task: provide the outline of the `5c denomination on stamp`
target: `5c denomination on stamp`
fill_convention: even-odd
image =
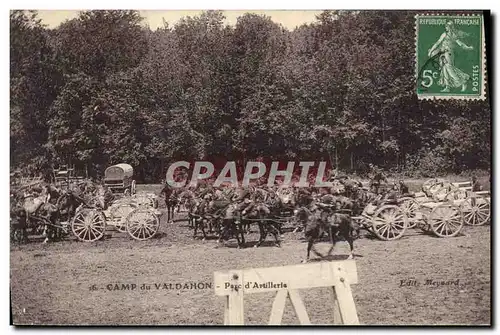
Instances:
[[[416,47],[417,95],[419,99],[464,99],[468,100],[479,99],[485,99],[485,59],[484,26],[482,15],[441,15],[416,15]]]

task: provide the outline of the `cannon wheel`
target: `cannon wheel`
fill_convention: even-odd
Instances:
[[[396,240],[402,237],[407,229],[408,223],[408,219],[402,210],[398,206],[392,205],[384,205],[377,210],[373,216],[371,221],[372,225],[372,231],[379,239],[387,241],[390,240]]]
[[[122,203],[114,206],[109,210],[111,218],[116,221],[115,222],[115,226],[118,231],[122,233],[127,232],[126,221],[127,216],[137,207],[135,205],[131,204]]]
[[[440,204],[433,209],[430,214],[428,218],[430,227],[436,236],[441,237],[453,237],[459,234],[463,226],[464,222],[463,214],[459,207],[450,202],[446,202]]]
[[[483,225],[490,220],[490,202],[487,198],[480,195],[471,195],[465,200],[460,204],[460,209],[464,216],[465,224],[470,225],[477,225],[475,226]]]
[[[412,229],[410,228],[415,228],[417,225],[417,211],[419,210],[420,206],[419,204],[414,198],[410,197],[404,197],[399,200],[400,201],[400,205],[399,206],[408,219],[408,224],[407,228]]]
[[[137,240],[146,240],[151,238],[158,232],[160,223],[158,216],[150,209],[142,207],[143,208],[137,208],[128,214],[126,221],[127,223],[126,227],[127,231],[131,237]]]
[[[73,234],[81,241],[88,242],[92,242],[100,239],[104,236],[106,225],[106,220],[104,214],[100,211],[92,209],[82,209],[76,213],[74,217],[71,222],[71,226]]]

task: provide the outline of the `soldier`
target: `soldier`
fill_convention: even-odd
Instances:
[[[382,170],[370,163],[371,174],[370,187],[372,191],[372,192],[377,194],[379,193],[379,189],[381,185],[381,181],[387,183],[387,179],[385,175]]]
[[[335,206],[336,197],[331,194],[325,194],[321,196],[320,200],[320,204],[318,204],[318,206],[321,210],[321,212],[320,217],[323,224],[326,224],[327,220],[332,208]]]
[[[472,177],[472,192],[477,192],[482,190],[482,186],[477,179],[477,178],[474,174]]]
[[[482,187],[477,178],[474,174],[472,177],[472,187],[471,191],[474,192],[478,192],[482,190]],[[471,200],[471,205],[474,206],[476,205],[476,198],[473,192],[473,196]]]
[[[392,188],[385,194],[382,200],[384,201],[382,202],[391,202],[396,201],[398,197],[399,188],[395,183]]]
[[[297,191],[297,202],[299,206],[305,206],[309,205],[312,201],[313,200],[313,196],[312,191],[308,188],[298,188]]]
[[[358,182],[353,179],[349,178],[346,178],[341,181],[343,184],[345,188],[345,196],[351,198],[357,189],[359,185]]]
[[[402,179],[400,179],[399,182],[399,191],[402,196],[409,196],[412,194],[410,194],[408,186],[406,185]]]

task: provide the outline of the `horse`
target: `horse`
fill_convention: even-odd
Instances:
[[[79,208],[83,206],[92,207],[92,205],[88,204],[86,200],[75,190],[64,190],[58,198],[56,202],[56,206],[58,207],[60,214],[61,220],[68,222],[74,217]],[[100,200],[98,198],[98,202],[103,206],[105,206],[105,202],[104,199]]]
[[[227,206],[224,211],[222,221],[221,230],[219,235],[218,244],[222,242],[222,240],[228,240],[232,236],[236,237],[238,244],[239,249],[243,247],[245,243],[244,233],[242,225],[241,213],[247,204],[242,202],[240,203],[232,203]],[[241,234],[241,240],[239,239]]]
[[[167,222],[173,224],[173,223],[175,208],[179,203],[179,197],[178,199],[179,191],[175,190],[167,184],[166,183],[164,187],[161,191],[159,196],[164,195],[165,199],[165,203],[167,211]]]
[[[198,228],[202,231],[203,235],[203,240],[207,239],[206,238],[206,231],[205,233],[206,224],[208,224],[208,229],[209,233],[216,233],[216,235],[220,235],[221,230],[220,227],[221,226],[220,222],[224,213],[226,209],[231,203],[229,200],[215,200],[210,196],[204,198],[206,199],[202,199],[198,208],[199,210],[197,214],[198,218],[194,221],[194,239],[196,236]]]
[[[23,193],[20,199],[18,199],[24,212],[24,229],[34,223],[42,223],[43,230],[43,234],[45,237],[44,243],[60,238],[59,219],[59,209],[51,200],[53,196],[57,191],[58,189],[49,184],[43,184]]]
[[[193,191],[188,189],[181,192],[178,198],[178,202],[184,204],[185,208],[187,209],[188,217],[188,225],[189,229],[193,229],[195,225],[195,214],[200,203],[198,199],[197,200]]]
[[[11,192],[10,201],[10,215],[11,233],[11,237],[12,241],[16,241],[20,243],[27,242],[28,240],[26,212],[22,206],[19,196],[16,194]]]
[[[271,209],[267,205],[263,203],[256,203],[251,204],[250,208],[247,207],[242,214],[244,218],[248,220],[257,221],[259,229],[259,240],[254,247],[259,247],[265,240],[268,234],[270,233],[274,236],[275,240],[275,245],[280,248],[281,244],[279,237],[281,233],[281,226],[280,222],[275,219],[271,213]]]
[[[205,216],[207,210],[208,204],[208,199],[202,199],[197,202],[196,208],[195,206],[194,211],[190,212],[190,214],[192,218],[192,222],[194,231],[193,232],[193,238],[195,239],[197,236],[198,229],[202,230],[203,238],[204,241],[207,237],[205,229],[205,221],[206,223],[207,219]]]
[[[294,188],[279,188],[278,190],[270,192],[267,198],[266,204],[271,212],[270,216],[280,223],[277,226],[279,230],[279,234],[282,235],[282,226],[281,221],[284,216],[288,215],[287,213],[293,214],[297,204],[297,195]]]
[[[348,243],[350,247],[350,254],[347,259],[354,259],[354,236],[353,232],[360,229],[352,220],[349,214],[335,212],[334,208],[324,204],[314,204],[311,209],[304,207],[299,208],[296,212],[297,219],[305,226],[305,236],[308,242],[306,259],[302,262],[305,263],[310,260],[310,253],[311,251],[323,258],[326,257],[314,249],[314,245],[315,241],[320,238],[323,233],[328,233],[330,240],[331,246],[328,252],[328,257],[332,253],[336,243],[335,238],[338,236],[342,236]],[[325,213],[327,214],[325,218]]]

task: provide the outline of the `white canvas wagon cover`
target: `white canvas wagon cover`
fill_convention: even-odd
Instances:
[[[133,174],[133,169],[131,165],[123,163],[119,164],[118,164],[108,167],[105,171],[105,180],[123,180],[128,178],[132,178]]]

